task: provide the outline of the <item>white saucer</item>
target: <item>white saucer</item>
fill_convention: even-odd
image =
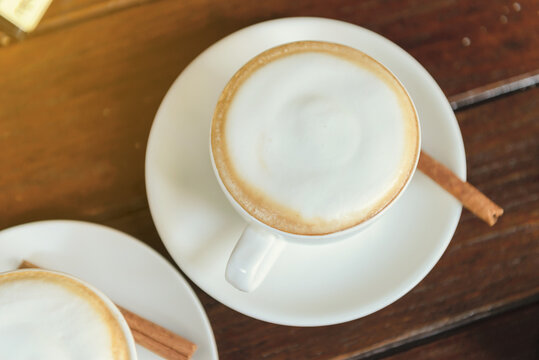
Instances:
[[[261,286],[253,293],[242,293],[228,284],[224,277],[225,267],[230,253],[245,224],[234,211],[219,188],[211,168],[209,150],[209,128],[214,107],[220,91],[235,71],[249,59],[265,49],[287,42],[299,40],[323,40],[337,42],[358,48],[382,62],[398,76],[411,94],[420,115],[423,149],[445,164],[461,177],[465,178],[465,155],[460,131],[453,113],[443,93],[424,68],[401,48],[379,35],[357,26],[339,21],[317,18],[288,18],[261,23],[241,30],[217,42],[197,57],[183,72],[169,90],[158,111],[150,134],[146,158],[146,184],[151,212],[158,231],[169,252],[184,272],[203,290],[222,303],[246,315],[273,323],[301,326],[313,326],[340,323],[364,316],[380,309],[401,297],[425,277],[444,252],[454,232],[461,213],[461,205],[424,175],[417,172],[405,193],[383,218],[359,235],[336,244],[312,246],[289,244]]]
[[[102,291],[115,302],[154,322],[171,330],[197,344],[198,348],[192,359],[219,359],[212,330],[204,310],[197,297],[184,278],[162,257],[148,246],[126,234],[100,225],[75,221],[56,220],[30,223],[0,231],[0,272],[12,270],[24,259],[48,269],[69,273],[93,285]],[[162,358],[137,344],[138,360],[160,359]]]

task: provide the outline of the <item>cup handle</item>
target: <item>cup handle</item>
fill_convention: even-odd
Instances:
[[[281,237],[263,229],[259,226],[255,225],[248,225],[244,230],[233,250],[228,262],[225,274],[226,280],[237,289],[246,292],[250,292],[257,288],[266,276],[285,246],[285,242]]]

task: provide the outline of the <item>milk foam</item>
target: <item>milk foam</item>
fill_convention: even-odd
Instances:
[[[59,281],[46,277],[39,276],[19,277],[15,279],[12,275],[18,273],[0,274],[0,359],[40,359],[44,360],[81,359],[127,359],[127,348],[119,346],[112,335],[119,330],[112,327],[117,324],[111,321],[109,311],[104,305],[99,306],[100,298],[83,290],[71,279]]]
[[[224,117],[224,150],[232,179],[222,179],[234,198],[253,215],[269,225],[294,233],[312,234],[336,231],[354,225],[379,210],[394,197],[406,180],[414,164],[417,144],[410,144],[410,129],[417,132],[417,119],[409,114],[414,111],[410,103],[407,108],[405,91],[387,78],[392,75],[373,71],[371,62],[364,63],[323,51],[302,51],[288,56],[280,56],[254,71],[236,90]]]

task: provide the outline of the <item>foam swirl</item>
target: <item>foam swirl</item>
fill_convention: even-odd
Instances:
[[[403,87],[389,71],[373,59],[358,51],[341,45],[321,42],[298,42],[268,50],[244,66],[231,80],[223,92],[216,108],[212,126],[212,151],[218,172],[225,186],[236,201],[255,218],[277,229],[294,234],[317,235],[336,232],[360,223],[376,214],[395,198],[409,178],[414,168],[419,150],[419,129],[417,117],[412,103]]]

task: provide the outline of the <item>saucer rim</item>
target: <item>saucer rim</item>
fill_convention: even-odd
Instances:
[[[210,346],[207,350],[212,359],[219,360],[219,354],[213,330],[205,309],[192,287],[182,274],[160,254],[150,246],[137,238],[120,230],[104,225],[97,223],[79,220],[65,219],[49,219],[29,222],[13,226],[0,230],[0,245],[5,241],[10,243],[9,237],[22,231],[37,231],[31,228],[39,228],[46,226],[75,228],[79,231],[83,232],[90,228],[99,231],[108,233],[110,237],[115,239],[114,241],[121,244],[120,247],[138,247],[144,252],[144,256],[149,256],[161,264],[163,269],[173,275],[177,283],[180,287],[189,297],[193,306],[197,309],[198,317],[206,335],[206,341]],[[103,293],[97,286],[79,278],[78,276],[67,273],[62,270],[55,269],[49,271],[59,272],[78,279]],[[9,254],[1,254],[0,258],[9,258]],[[133,344],[137,347],[143,347],[134,341]],[[140,356],[137,350],[137,359],[144,360]],[[105,293],[105,297],[113,302]],[[15,235],[16,239],[21,236]],[[4,271],[13,271],[13,269]],[[0,270],[1,274],[4,270]]]
[[[425,263],[418,267],[414,279],[394,290],[383,299],[374,302],[369,306],[363,306],[364,311],[333,312],[329,314],[319,314],[315,317],[297,317],[293,318],[282,312],[269,311],[265,308],[236,306],[219,294],[219,290],[213,291],[211,286],[201,285],[197,276],[193,276],[191,271],[183,265],[181,256],[173,253],[171,244],[167,244],[166,227],[160,218],[156,214],[158,205],[154,204],[150,182],[151,175],[147,165],[149,160],[152,146],[155,142],[156,124],[161,112],[170,100],[173,88],[182,81],[183,77],[199,59],[203,58],[215,48],[244,35],[261,27],[279,25],[287,23],[304,22],[318,22],[320,26],[333,25],[346,26],[355,30],[369,33],[379,42],[384,42],[397,50],[417,65],[415,71],[421,72],[421,76],[429,83],[430,90],[436,92],[435,96],[443,100],[444,110],[451,119],[448,123],[453,130],[449,137],[458,144],[450,151],[454,153],[455,163],[450,167],[462,179],[466,179],[466,161],[462,137],[458,123],[448,101],[437,83],[422,65],[403,49],[383,36],[357,25],[338,20],[316,17],[291,17],[270,20],[255,24],[239,30],[221,39],[204,50],[180,73],[167,92],[157,112],[151,129],[146,152],[145,174],[147,194],[151,213],[158,232],[165,246],[174,260],[182,270],[192,281],[209,295],[224,305],[245,315],[264,321],[281,325],[311,327],[338,324],[355,320],[379,310],[398,300],[412,289],[427,276],[439,260],[447,248],[453,236],[459,221],[462,209],[460,203],[453,213],[447,217],[446,230],[441,237],[445,237],[445,241],[440,242],[437,252],[432,252],[429,263]],[[417,100],[410,96],[415,104]]]

